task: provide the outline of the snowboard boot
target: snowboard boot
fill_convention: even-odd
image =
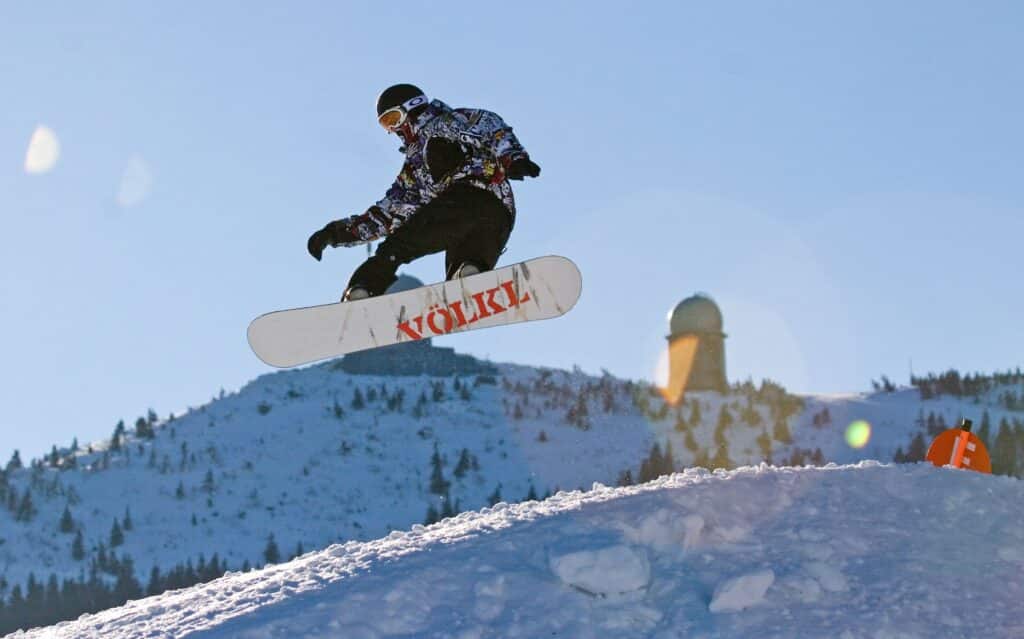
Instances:
[[[453,278],[453,279],[457,279],[480,273],[481,269],[471,262],[463,262],[455,272]]]
[[[357,285],[352,285],[346,289],[340,301],[342,302],[363,300],[371,297],[371,293],[367,289]]]

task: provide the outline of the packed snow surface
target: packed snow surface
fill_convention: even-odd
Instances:
[[[846,466],[779,468],[763,465],[730,471],[691,470],[638,486],[558,493],[546,501],[504,504],[371,541],[340,544],[259,571],[229,574],[213,582],[148,598],[60,625],[14,636],[121,639],[142,637],[321,638],[449,637],[455,639],[494,637],[654,637],[822,637],[887,639],[980,637],[999,638],[1024,637],[1024,484],[1019,480],[921,464],[885,465],[868,461]]]

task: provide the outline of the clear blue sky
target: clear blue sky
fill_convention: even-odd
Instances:
[[[322,264],[306,255],[306,237],[329,220],[362,210],[382,195],[401,163],[396,142],[374,122],[375,95],[388,84],[411,81],[454,106],[482,106],[502,113],[544,171],[540,179],[514,185],[521,212],[504,263],[555,252],[574,259],[584,274],[584,297],[564,319],[443,338],[437,343],[489,358],[653,379],[671,306],[698,290],[712,294],[725,312],[729,378],[770,377],[797,391],[861,391],[882,372],[905,382],[910,359],[916,371],[1001,369],[1022,365],[1024,195],[1021,61],[1024,57],[1024,5],[1014,2],[923,2],[479,3],[211,3],[5,3],[0,12],[0,317],[4,356],[0,400],[0,464],[18,447],[26,458],[49,451],[50,444],[107,437],[121,417],[130,423],[150,406],[164,417],[269,371],[249,350],[244,333],[250,319],[268,310],[333,301],[365,254],[362,249],[329,249]],[[60,142],[60,159],[48,174],[28,175],[23,167],[30,137],[39,124],[52,128]],[[130,164],[151,178],[131,208],[120,205],[117,194]],[[430,257],[406,270],[426,281],[440,279],[441,257]]]

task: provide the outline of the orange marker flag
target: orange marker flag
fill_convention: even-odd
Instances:
[[[991,474],[991,463],[988,452],[985,446],[977,436],[970,432],[973,423],[968,419],[963,419],[960,428],[949,429],[938,435],[932,443],[927,452],[926,459],[937,466],[951,465],[957,468],[972,470]]]

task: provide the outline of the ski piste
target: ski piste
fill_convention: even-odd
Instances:
[[[557,317],[565,314],[575,305],[582,291],[582,280],[579,270],[571,260],[560,256],[544,256],[466,277],[366,299],[270,312],[253,319],[248,329],[248,341],[255,354],[268,365],[283,368],[292,367],[353,352],[470,330]]]

